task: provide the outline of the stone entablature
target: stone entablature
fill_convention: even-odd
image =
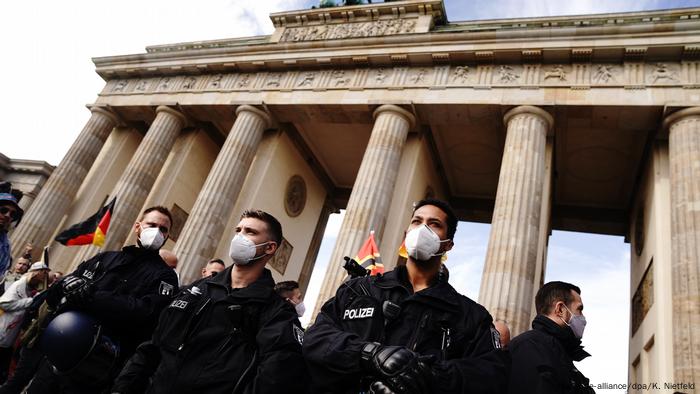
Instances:
[[[471,87],[477,89],[500,88],[516,88],[527,89],[553,87],[580,89],[609,87],[640,89],[655,87],[677,86],[688,88],[700,88],[700,61],[676,62],[577,63],[571,64],[496,64],[438,65],[427,67],[367,67],[351,69],[320,69],[271,72],[267,71],[242,73],[223,73],[208,75],[187,75],[110,80],[101,95],[128,95],[139,94],[244,91],[251,92],[270,91],[395,89],[426,88],[439,89]]]

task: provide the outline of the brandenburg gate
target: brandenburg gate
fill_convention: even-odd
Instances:
[[[152,46],[145,53],[93,59],[98,73],[106,84],[90,107],[91,117],[10,238],[14,246],[32,241],[37,251],[50,242],[58,231],[91,215],[114,195],[118,201],[104,249],[115,249],[134,241],[130,228],[144,207],[160,203],[176,215],[172,237],[165,246],[179,255],[182,282],[192,281],[206,259],[226,256],[234,226],[243,208],[266,209],[281,220],[286,237],[271,267],[277,280],[296,279],[306,288],[330,213],[347,210],[319,297],[329,298],[345,276],[340,264],[344,255],[354,255],[373,229],[389,269],[397,262],[388,257],[399,247],[414,202],[429,195],[448,200],[463,220],[492,223],[479,300],[495,318],[507,320],[516,334],[527,329],[534,312],[533,297],[545,274],[548,237],[553,229],[625,236],[631,247],[631,319],[629,364],[631,381],[700,381],[700,9],[577,16],[457,22],[448,22],[442,0],[410,0],[384,3],[272,13],[275,30],[271,35]],[[66,272],[97,249],[53,247],[53,266]]]

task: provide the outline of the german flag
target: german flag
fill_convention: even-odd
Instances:
[[[109,204],[103,207],[96,213],[84,221],[73,225],[59,234],[54,240],[66,246],[87,245],[92,244],[98,246],[103,246],[114,208],[116,197],[114,197]]]
[[[369,236],[359,251],[355,259],[361,266],[369,270],[370,270],[370,275],[375,276],[375,275],[384,273],[384,267],[380,260],[380,255],[374,236],[374,231],[371,231]]]

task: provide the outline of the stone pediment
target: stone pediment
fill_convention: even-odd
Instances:
[[[428,32],[434,25],[446,23],[443,0],[407,0],[402,1],[376,4],[325,8],[271,14],[270,17],[276,29],[270,38],[270,42],[292,42],[330,40],[353,38],[375,37]]]

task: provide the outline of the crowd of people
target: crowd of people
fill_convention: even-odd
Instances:
[[[44,261],[31,262],[31,252],[11,263],[7,231],[22,217],[17,194],[0,188],[0,267],[5,287],[0,304],[0,393],[124,393],[383,393],[593,393],[587,380],[572,363],[590,355],[580,346],[585,326],[580,287],[564,282],[549,282],[538,290],[535,301],[537,312],[531,329],[511,339],[506,321],[497,320],[481,305],[453,289],[442,257],[453,248],[458,220],[448,203],[431,198],[416,203],[404,238],[408,261],[383,274],[353,278],[344,281],[305,330],[298,319],[306,312],[299,284],[293,280],[276,283],[266,266],[282,242],[282,226],[276,218],[262,210],[245,210],[230,242],[228,267],[225,261],[214,257],[202,267],[200,280],[182,286],[176,273],[177,255],[162,248],[171,233],[172,217],[167,208],[156,206],[146,209],[133,227],[137,242],[118,251],[104,251],[85,261],[68,275],[54,275]]]

